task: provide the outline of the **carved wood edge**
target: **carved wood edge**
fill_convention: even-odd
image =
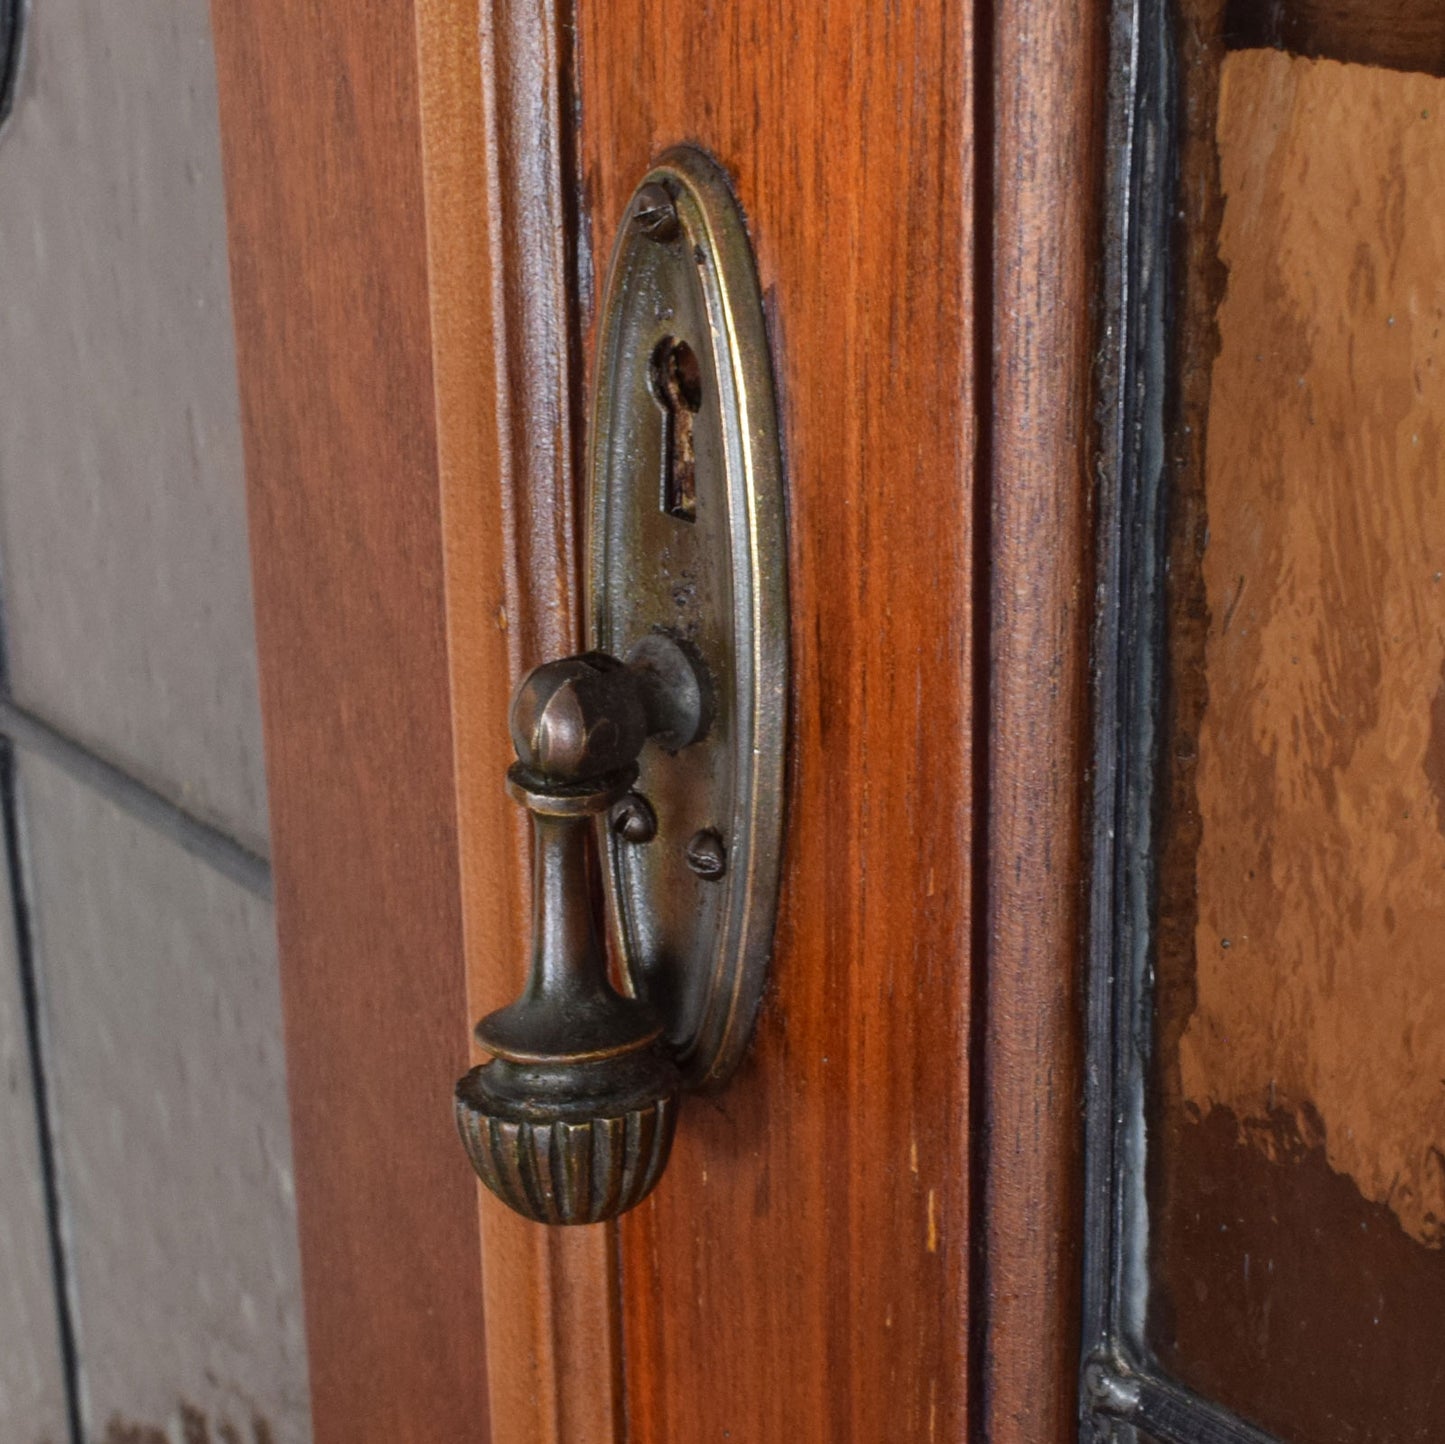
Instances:
[[[1087,671],[1091,614],[1092,366],[1102,183],[1103,62],[1108,7],[1103,0],[1005,0],[993,12],[993,45],[980,50],[989,109],[980,126],[980,155],[993,144],[992,183],[981,186],[980,235],[992,231],[992,367],[987,447],[990,509],[983,575],[990,575],[988,695],[987,951],[977,1126],[983,1233],[975,1284],[984,1320],[973,1363],[977,1433],[997,1444],[1059,1444],[1076,1437],[1082,1175],[1082,910],[1084,777],[1087,760]]]
[[[564,0],[418,0],[417,15],[433,346],[447,575],[447,604],[468,983],[468,1017],[458,1019],[459,1030],[517,993],[525,958],[530,882],[524,814],[504,801],[501,782],[511,755],[506,709],[523,671],[542,658],[576,651],[581,641],[579,508],[577,503],[583,390],[579,266],[581,262],[572,143],[571,13]],[[517,1218],[479,1187],[492,1444],[611,1444],[621,1438],[622,1384],[615,1236],[611,1225],[554,1232]]]

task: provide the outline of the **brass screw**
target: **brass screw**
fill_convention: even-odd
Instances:
[[[715,881],[722,878],[726,871],[726,854],[723,840],[715,830],[705,829],[696,833],[686,847],[686,863],[696,875],[707,881]]]
[[[634,792],[629,794],[613,807],[610,818],[611,829],[615,835],[627,842],[640,845],[652,841],[657,831],[657,818],[654,810],[646,798],[639,793]]]
[[[639,189],[633,212],[634,223],[651,239],[658,242],[665,242],[675,237],[679,229],[679,221],[674,200],[665,186],[657,182],[651,182]]]

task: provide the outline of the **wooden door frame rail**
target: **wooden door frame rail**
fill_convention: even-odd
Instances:
[[[478,1192],[452,1135],[446,1097],[466,1062],[469,1021],[511,994],[521,973],[526,881],[520,816],[496,804],[508,693],[525,663],[577,643],[578,475],[583,332],[593,283],[581,275],[571,6],[564,0],[415,0],[412,6],[251,4],[213,7],[223,135],[316,1435],[318,1441],[479,1439],[587,1444],[625,1437],[615,1233],[532,1229]],[[988,803],[967,846],[982,862],[974,1071],[973,1433],[999,1444],[1072,1438],[1078,1343],[1081,827],[1090,583],[1091,383],[1106,8],[1101,0],[983,0],[975,7],[978,158],[977,376],[993,407],[981,420],[977,551],[987,625],[973,662],[988,679],[975,745]]]
[[[1076,1439],[1082,1262],[1083,930],[1086,868],[1084,779],[1089,751],[1088,662],[1093,603],[1094,368],[1103,186],[1102,161],[1108,9],[1103,0],[996,0],[990,18],[991,46],[982,46],[980,132],[992,139],[988,180],[980,184],[979,234],[991,237],[979,300],[989,300],[990,336],[981,346],[992,408],[984,444],[992,504],[988,527],[987,786],[984,982],[976,1056],[975,1152],[979,1194],[975,1281],[976,1438],[996,1444]]]

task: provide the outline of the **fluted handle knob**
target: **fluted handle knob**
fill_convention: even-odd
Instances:
[[[533,953],[523,996],[479,1022],[475,1036],[494,1059],[471,1070],[456,1086],[456,1117],[463,1141],[482,1182],[515,1210],[542,1223],[597,1223],[633,1207],[657,1184],[671,1147],[681,1080],[663,1035],[663,1023],[645,1002],[621,994],[611,985],[596,928],[589,880],[594,818],[625,797],[637,777],[636,759],[649,735],[684,746],[706,728],[704,687],[681,646],[660,635],[638,645],[626,663],[594,653],[546,664],[528,675],[513,702],[511,728],[519,759],[508,773],[509,792],[531,812],[534,854]]]

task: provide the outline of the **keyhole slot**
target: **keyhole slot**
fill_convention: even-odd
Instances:
[[[654,350],[650,363],[652,391],[662,413],[661,506],[667,514],[690,523],[696,520],[696,475],[694,441],[694,418],[700,409],[702,400],[701,372],[696,354],[686,342],[669,336],[664,338]]]

